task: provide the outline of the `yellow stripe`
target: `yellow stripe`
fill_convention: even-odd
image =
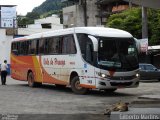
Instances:
[[[34,57],[36,56],[32,57],[35,70],[35,81],[38,82],[42,82],[42,71],[39,63],[36,57]]]

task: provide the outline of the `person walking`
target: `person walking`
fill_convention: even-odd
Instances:
[[[7,60],[4,60],[4,63],[1,64],[1,81],[2,85],[6,85],[6,81],[7,71],[8,65],[7,64]]]

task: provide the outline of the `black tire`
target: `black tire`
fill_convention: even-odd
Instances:
[[[116,91],[117,89],[118,88],[115,88],[111,89],[105,89],[104,91],[107,93],[112,93]]]
[[[80,83],[79,78],[80,77],[76,76],[71,80],[71,88],[74,93],[79,94],[85,94],[86,93],[88,89],[86,88],[80,87],[79,85]]]
[[[66,87],[66,85],[62,85],[56,84],[54,85],[58,88],[61,88],[62,89]]]
[[[35,86],[38,87],[42,87],[42,83],[38,82],[35,82]]]
[[[27,78],[29,88],[30,87],[35,87],[36,85],[35,81],[34,83],[35,79],[34,81],[34,76],[32,72],[29,72]]]

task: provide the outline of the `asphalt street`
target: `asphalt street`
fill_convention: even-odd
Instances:
[[[57,88],[53,85],[50,85],[46,84],[39,88],[32,88],[28,87],[27,82],[20,81],[14,80],[8,76],[7,79],[7,85],[5,86],[0,85],[0,113],[5,115],[8,114],[19,114],[25,118],[25,115],[31,115],[37,114],[43,118],[42,113],[43,115],[47,114],[54,115],[58,115],[59,118],[60,117],[64,116],[69,119],[74,119],[73,116],[79,116],[80,119],[83,115],[84,119],[86,114],[89,118],[89,116],[92,115],[92,118],[96,119],[97,118],[98,119],[103,116],[104,110],[107,107],[120,101],[127,102],[131,103],[133,100],[138,98],[139,96],[146,95],[160,94],[160,82],[158,81],[141,82],[139,88],[118,89],[116,92],[108,94],[102,91],[93,90],[88,92],[88,94],[84,95],[77,95],[72,92],[70,88],[65,88],[63,89]],[[56,118],[57,116],[53,116]]]

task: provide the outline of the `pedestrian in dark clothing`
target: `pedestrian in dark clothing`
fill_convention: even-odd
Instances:
[[[7,71],[8,65],[7,64],[7,60],[4,60],[4,63],[1,64],[1,79],[2,85],[6,85],[6,81]]]

